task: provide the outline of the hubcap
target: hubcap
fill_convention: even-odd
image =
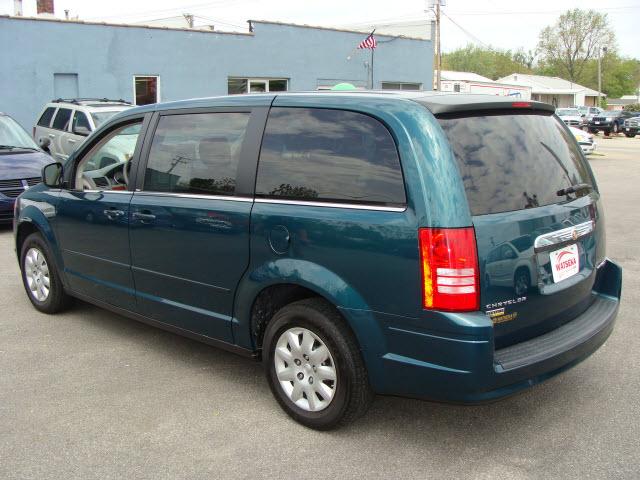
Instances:
[[[48,266],[44,256],[40,250],[36,248],[30,248],[25,255],[24,266],[25,275],[30,293],[37,301],[43,302],[48,298],[50,290],[50,278]]]
[[[325,344],[316,334],[305,328],[293,327],[282,333],[277,342],[274,356],[275,370],[281,387],[290,400],[303,410],[310,411],[320,411],[328,407],[334,396],[337,385],[337,373],[335,363],[329,350]]]

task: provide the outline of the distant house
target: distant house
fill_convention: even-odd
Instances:
[[[531,99],[531,87],[494,81],[488,78],[475,73],[468,72],[446,71],[441,72],[441,92],[468,93],[477,93],[504,96],[510,96],[521,99],[527,100]]]
[[[625,106],[633,104],[640,103],[640,94],[638,95],[625,95],[620,98],[616,99],[607,99],[607,108],[610,110],[623,110]]]
[[[515,73],[499,79],[496,81],[531,87],[531,99],[551,104],[557,107],[584,106],[597,106],[598,100],[598,92],[594,90],[558,77],[552,77],[544,76]]]

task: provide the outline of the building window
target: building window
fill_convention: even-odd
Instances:
[[[159,76],[150,76],[134,75],[134,95],[135,105],[143,105],[157,103],[161,100],[160,99]]]
[[[382,90],[421,90],[422,85],[421,83],[403,82],[382,82]]]
[[[461,89],[460,85],[459,83],[455,83],[454,85],[454,89],[453,91],[457,93],[460,93]]]
[[[265,92],[280,92],[288,90],[288,79],[278,78],[250,78],[228,77],[228,94],[260,93]]]

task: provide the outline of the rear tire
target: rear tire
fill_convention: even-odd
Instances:
[[[625,132],[625,136],[629,138],[634,138],[636,134],[630,133]]]
[[[369,384],[366,368],[354,336],[336,309],[321,298],[311,298],[289,304],[277,312],[267,326],[263,344],[263,363],[270,388],[277,401],[286,413],[302,425],[319,430],[328,430],[348,423],[363,415],[368,408],[374,396]]]
[[[20,262],[23,284],[28,297],[35,308],[44,313],[53,314],[68,308],[72,299],[65,292],[51,253],[47,244],[39,233],[32,233],[26,238],[21,247]]]

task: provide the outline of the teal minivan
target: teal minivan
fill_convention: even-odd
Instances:
[[[43,169],[43,183],[24,192],[16,203],[14,233],[25,289],[34,307],[49,314],[63,310],[73,296],[130,317],[262,361],[271,390],[281,407],[298,422],[316,429],[330,429],[363,415],[376,393],[462,403],[481,403],[513,394],[572,367],[598,349],[612,332],[621,294],[621,268],[606,257],[603,208],[594,176],[576,141],[550,105],[484,95],[348,92],[231,96],[143,106],[120,113],[94,132],[65,164],[53,163]]]

